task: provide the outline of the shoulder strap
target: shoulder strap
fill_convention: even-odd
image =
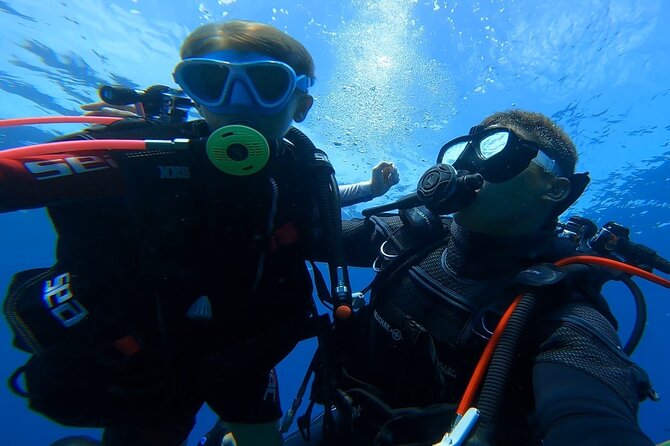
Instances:
[[[404,246],[400,246],[400,251],[397,256],[380,271],[375,277],[360,293],[364,294],[373,289],[378,289],[382,287],[402,271],[415,264],[422,258],[444,243],[445,243],[448,236],[448,229],[441,221],[438,227],[435,223],[427,230],[423,231],[419,231],[411,225],[404,222],[401,231],[406,231],[406,235],[402,236]]]
[[[325,152],[316,148],[310,139],[304,133],[292,126],[286,134],[286,139],[293,143],[297,150],[299,159],[304,163],[312,182],[312,186],[317,202],[322,231],[321,241],[325,249],[328,264],[331,287],[332,300],[334,304],[335,316],[339,314],[347,315],[351,314],[352,300],[352,294],[342,241],[342,226],[339,190],[334,174],[334,170]],[[341,308],[348,308],[347,312],[338,312]]]

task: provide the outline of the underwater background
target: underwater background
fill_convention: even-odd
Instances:
[[[589,171],[593,181],[580,201],[563,216],[583,215],[602,225],[612,219],[631,229],[631,240],[650,246],[667,259],[670,253],[670,7],[661,0],[555,0],[550,2],[527,0],[448,1],[440,0],[116,0],[0,0],[0,118],[80,114],[79,105],[97,100],[97,87],[112,83],[141,89],[157,83],[174,86],[171,76],[183,38],[201,23],[233,19],[248,19],[272,24],[304,43],[316,61],[315,107],[299,127],[332,157],[340,184],[368,179],[371,167],[383,159],[394,161],[401,172],[401,183],[373,204],[411,192],[422,173],[433,164],[441,144],[464,133],[491,112],[515,108],[542,112],[558,122],[571,136],[579,149],[578,171]],[[670,335],[670,290],[637,280],[646,295],[649,313],[645,334],[632,358],[646,369],[662,401],[642,403],[639,418],[644,431],[657,443],[670,437]],[[21,270],[52,265],[55,235],[43,209],[0,214],[0,290],[5,291],[13,274]],[[0,444],[19,446],[47,445],[62,435],[83,433],[99,437],[99,431],[61,427],[28,410],[25,400],[14,396],[4,384],[0,386]],[[314,341],[305,341],[278,368],[284,410],[289,407],[314,349]],[[0,150],[42,142],[61,134],[78,130],[80,124],[1,129]],[[626,340],[633,324],[634,306],[624,286],[612,284],[605,287],[606,296],[620,323],[620,336]],[[12,347],[9,325],[0,322],[0,378],[5,379],[28,358]],[[216,419],[204,408],[188,445],[195,445]],[[372,278],[368,270],[352,270],[353,288],[361,288]],[[359,215],[365,204],[344,211],[347,217]]]

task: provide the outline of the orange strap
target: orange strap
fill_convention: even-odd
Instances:
[[[127,356],[130,356],[140,351],[141,347],[138,341],[134,336],[129,334],[123,337],[113,341],[113,345],[122,353]]]
[[[299,234],[298,230],[293,222],[290,222],[285,224],[276,230],[270,237],[269,243],[270,251],[276,251],[279,247],[289,245],[297,242]]]

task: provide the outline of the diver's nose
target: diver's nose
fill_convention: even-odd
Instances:
[[[243,82],[236,80],[233,84],[231,88],[230,97],[230,105],[249,105],[253,103],[252,95],[249,91],[247,86]]]

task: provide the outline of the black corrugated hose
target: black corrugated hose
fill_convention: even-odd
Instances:
[[[496,417],[499,412],[509,375],[512,368],[512,364],[515,359],[521,336],[537,305],[537,300],[534,292],[526,292],[523,296],[510,318],[492,357],[491,362],[487,371],[477,403],[477,407],[480,412],[479,425],[475,432],[476,443],[487,444],[493,444],[493,439]]]

